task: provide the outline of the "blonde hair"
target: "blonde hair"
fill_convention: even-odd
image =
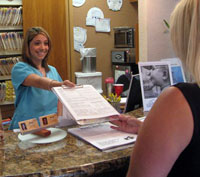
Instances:
[[[177,5],[171,15],[170,22],[170,28],[172,43],[175,51],[177,55],[182,61],[186,68],[192,75],[199,86],[200,84],[200,15],[199,0],[181,0]]]

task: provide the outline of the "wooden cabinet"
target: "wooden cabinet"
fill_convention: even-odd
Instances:
[[[72,48],[74,47],[70,45],[70,33],[69,26],[70,22],[69,17],[69,3],[72,3],[67,0],[23,0],[23,28],[25,33],[28,28],[35,26],[40,26],[44,28],[49,34],[51,38],[52,42],[52,49],[48,62],[51,66],[52,65],[57,68],[58,71],[62,78],[63,79],[71,79],[70,68],[71,70],[71,64],[70,57],[71,59],[70,50],[71,46]]]

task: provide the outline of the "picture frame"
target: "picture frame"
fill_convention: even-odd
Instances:
[[[150,110],[152,107],[157,98],[161,93],[164,89],[172,85],[172,75],[170,63],[167,61],[154,61],[150,62],[140,62],[138,63],[140,79],[141,88],[143,105],[143,110],[146,111],[150,111]]]
[[[186,82],[186,80],[182,64],[181,60],[178,58],[168,58],[164,59],[161,59],[161,61],[168,61],[170,63],[172,75],[172,84],[174,85],[181,82]]]

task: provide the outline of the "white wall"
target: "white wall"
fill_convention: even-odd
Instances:
[[[159,60],[163,58],[170,58],[175,57],[175,55],[172,48],[169,31],[166,27],[163,22],[163,19],[165,19],[169,22],[171,12],[172,12],[175,6],[179,0],[152,0],[154,1],[146,0],[140,0],[138,1],[139,17],[139,53],[140,61],[150,61]]]

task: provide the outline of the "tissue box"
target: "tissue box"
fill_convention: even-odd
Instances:
[[[92,85],[99,93],[103,93],[102,86],[102,72],[85,73],[82,72],[75,72],[76,82],[76,84],[87,85]]]

